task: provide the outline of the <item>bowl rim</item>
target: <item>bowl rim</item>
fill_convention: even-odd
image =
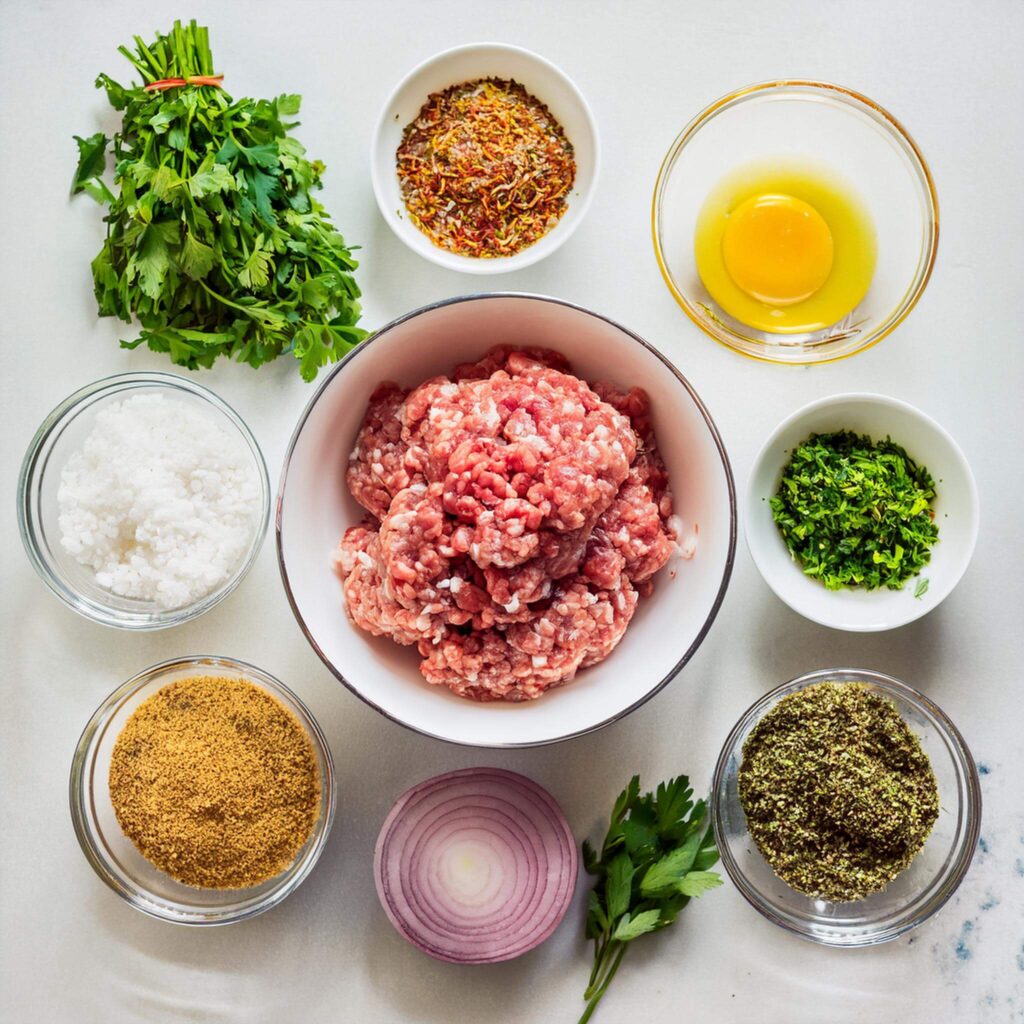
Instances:
[[[655,258],[662,277],[672,296],[690,320],[707,336],[732,352],[760,362],[792,366],[820,365],[849,358],[875,346],[895,330],[907,317],[917,304],[931,277],[936,260],[940,230],[940,216],[936,186],[929,166],[919,146],[904,125],[884,107],[857,90],[823,80],[799,78],[782,78],[762,81],[738,88],[713,101],[690,120],[673,140],[659,168],[654,187],[651,208],[651,229]],[[676,160],[688,141],[706,123],[725,110],[767,91],[778,89],[803,89],[837,95],[841,102],[863,109],[902,145],[914,164],[925,187],[922,191],[928,207],[927,256],[917,272],[913,283],[896,308],[862,344],[848,352],[836,355],[817,355],[802,359],[780,359],[763,352],[748,351],[734,345],[709,329],[706,320],[700,316],[676,285],[663,252],[658,224],[661,199]]]
[[[962,579],[972,560],[980,530],[980,503],[976,480],[966,456],[951,434],[929,415],[909,402],[879,393],[869,392],[842,392],[814,400],[802,406],[783,419],[769,435],[754,458],[748,478],[745,502],[744,536],[749,554],[763,580],[777,597],[795,612],[808,620],[825,627],[852,633],[882,632],[908,625],[937,608],[952,592]],[[909,612],[905,617],[879,624],[845,624],[797,606],[776,588],[774,576],[765,563],[760,545],[752,539],[751,525],[755,515],[754,481],[771,451],[777,446],[780,436],[815,411],[845,402],[886,406],[909,414],[946,442],[963,471],[968,484],[969,529],[960,569],[939,599],[928,603],[918,602],[907,605]]]
[[[196,654],[167,659],[142,670],[120,685],[104,699],[90,717],[77,741],[69,774],[68,795],[72,823],[80,848],[95,872],[106,885],[135,909],[158,920],[190,927],[217,927],[252,918],[279,904],[302,883],[319,860],[332,830],[336,809],[335,768],[329,743],[317,720],[303,700],[277,677],[253,664],[230,656]],[[192,917],[169,913],[136,886],[128,886],[108,867],[106,859],[94,843],[84,807],[83,795],[92,792],[93,758],[87,757],[95,734],[107,726],[120,707],[143,686],[176,669],[191,667],[196,669],[224,667],[234,670],[254,684],[265,688],[275,697],[283,696],[300,710],[299,719],[318,755],[324,799],[318,826],[323,823],[305,856],[273,879],[276,884],[254,903],[216,916],[195,910]]]
[[[589,104],[574,80],[556,64],[535,51],[509,43],[493,41],[479,41],[461,44],[440,51],[418,63],[402,77],[389,93],[375,122],[370,149],[371,185],[380,214],[392,231],[409,250],[443,268],[469,274],[492,275],[524,269],[549,256],[562,246],[577,229],[589,210],[599,179],[601,164],[601,145],[596,120]],[[383,184],[377,171],[378,159],[383,143],[383,132],[389,121],[388,112],[399,94],[417,74],[461,54],[478,50],[497,50],[520,55],[541,66],[564,84],[579,103],[594,150],[593,171],[589,186],[580,196],[576,214],[567,226],[564,216],[543,236],[530,246],[511,256],[485,259],[459,256],[431,244],[429,249],[421,251],[413,246],[405,230],[406,225],[421,234],[410,222],[396,217],[383,192]],[[546,238],[555,239],[547,249],[538,250],[537,246]]]
[[[51,592],[68,607],[85,618],[111,628],[142,632],[168,628],[194,619],[211,609],[232,593],[249,573],[259,556],[269,527],[272,492],[265,457],[251,429],[231,405],[210,389],[186,377],[166,371],[133,371],[105,376],[79,388],[65,398],[48,413],[32,437],[22,461],[17,482],[17,523],[23,546],[36,573]],[[261,509],[248,554],[222,586],[188,605],[160,612],[150,619],[139,621],[121,619],[119,612],[93,602],[87,602],[46,563],[40,553],[30,487],[36,477],[43,448],[50,437],[65,421],[68,415],[89,399],[102,399],[137,387],[150,387],[184,391],[206,402],[236,428],[252,455],[261,492]]]
[[[461,295],[433,302],[402,315],[382,327],[349,352],[322,381],[299,417],[284,455],[275,505],[275,536],[278,564],[283,586],[294,617],[308,643],[329,671],[352,693],[387,719],[423,736],[459,746],[487,749],[521,749],[546,746],[591,734],[626,717],[650,700],[678,675],[706,638],[719,612],[731,579],[736,554],[738,510],[734,478],[727,451],[710,413],[688,380],[665,355],[642,337],[611,318],[564,299],[529,292],[505,291]],[[594,318],[616,328],[656,357],[672,374],[688,393],[709,430],[724,471],[730,510],[729,538],[722,578],[708,614],[692,643],[663,678],[640,698],[622,710],[586,728],[536,741],[489,743],[456,740],[430,731],[393,715],[373,701],[338,670],[315,640],[300,611],[289,581],[282,540],[282,512],[290,464],[300,435],[312,410],[336,376],[375,340],[416,317],[445,307],[493,299],[531,300],[559,305]]]
[[[715,766],[710,793],[711,820],[722,863],[733,884],[752,907],[774,924],[807,941],[838,948],[861,948],[891,941],[922,924],[942,908],[961,884],[973,860],[980,836],[983,802],[977,765],[961,733],[946,713],[933,701],[914,687],[888,674],[865,668],[824,668],[805,673],[774,687],[747,707],[730,730],[724,742]],[[720,794],[729,762],[735,752],[739,735],[745,724],[758,721],[777,703],[785,691],[796,692],[813,684],[838,678],[843,682],[868,683],[904,699],[936,724],[946,746],[954,753],[953,760],[962,771],[966,799],[958,801],[958,813],[964,821],[964,833],[949,876],[912,915],[877,933],[854,935],[851,940],[842,934],[824,935],[810,932],[775,912],[761,897],[760,890],[748,881],[747,876],[733,856],[728,843],[721,842],[722,831]]]

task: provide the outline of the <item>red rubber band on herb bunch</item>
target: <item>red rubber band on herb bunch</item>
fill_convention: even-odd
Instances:
[[[155,81],[144,85],[144,91],[165,91],[171,88],[182,87],[188,85],[223,88],[223,74],[218,75],[203,75],[189,76],[182,78],[171,78]]]

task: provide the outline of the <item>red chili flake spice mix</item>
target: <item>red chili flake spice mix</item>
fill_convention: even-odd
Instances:
[[[406,207],[414,223],[439,247],[460,255],[489,258],[512,255],[540,239],[556,225],[566,208],[566,198],[574,182],[576,169],[573,149],[562,128],[544,104],[517,82],[490,78],[458,84],[430,96],[414,121],[406,127],[397,154],[397,170]]]

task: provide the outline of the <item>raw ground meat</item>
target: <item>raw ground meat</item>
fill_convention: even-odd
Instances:
[[[410,455],[409,447],[402,438],[402,424],[400,413],[407,393],[392,382],[382,382],[373,392],[347,468],[346,482],[354,498],[375,517],[383,519],[395,495],[400,491],[423,480],[422,467],[417,463],[416,452]]]
[[[350,616],[358,627],[420,649],[424,678],[475,700],[529,700],[606,657],[622,637],[640,596],[651,592],[651,578],[675,551],[671,489],[655,441],[646,392],[599,383],[592,386],[572,375],[565,357],[551,350],[502,346],[491,350],[480,361],[457,365],[451,377],[431,378],[408,393],[389,381],[374,390],[348,466],[347,485],[372,518],[346,532],[334,557]]]
[[[630,476],[620,489],[614,501],[595,526],[587,545],[582,573],[596,585],[608,587],[623,573],[634,583],[645,582],[666,563],[674,547],[674,541],[669,536],[650,486],[631,470]]]
[[[357,626],[375,635],[388,636],[400,644],[409,645],[418,643],[424,636],[431,635],[429,615],[422,622],[418,613],[401,608],[394,600],[388,597],[382,584],[379,534],[367,526],[357,526],[347,530],[335,555],[335,569],[342,578],[347,612]],[[438,635],[444,632],[438,627]]]
[[[424,659],[420,668],[428,682],[447,686],[459,695],[473,699],[521,701],[536,698],[549,688],[571,680],[579,668],[602,661],[620,640],[636,607],[637,595],[624,576],[614,591],[599,591],[578,577],[572,577],[569,583],[560,584],[548,606],[528,622],[467,633],[452,630],[437,644],[425,639],[418,647]]]
[[[530,367],[547,367],[567,373],[571,372],[570,364],[562,354],[552,350],[538,347],[526,347],[496,346],[476,362],[459,364],[453,371],[451,379],[455,381],[487,378],[500,369],[513,376]]]

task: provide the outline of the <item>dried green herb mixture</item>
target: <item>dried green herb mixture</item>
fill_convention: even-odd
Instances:
[[[881,890],[911,863],[923,846],[938,816],[938,786],[927,755],[891,700],[858,683],[821,682],[788,695],[763,716],[744,743],[739,779],[740,798],[752,838],[777,875],[793,888],[813,897],[838,902],[858,900]]]
[[[931,504],[936,495],[933,477],[890,438],[874,443],[869,437],[845,431],[813,435],[794,449],[771,505],[773,517],[793,557],[800,563],[804,573],[833,590],[848,587],[900,589],[927,564],[938,535]]]

